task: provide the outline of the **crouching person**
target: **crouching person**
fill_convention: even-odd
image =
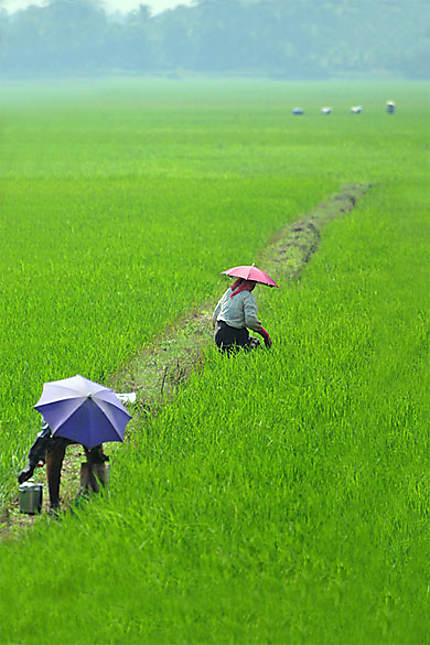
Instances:
[[[39,432],[29,452],[27,465],[18,475],[18,482],[21,484],[31,478],[36,467],[43,467],[46,463],[47,471],[47,476],[50,504],[50,508],[53,512],[58,509],[60,501],[60,494],[61,472],[67,446],[78,443],[74,441],[60,436],[53,436],[50,428],[48,424],[43,423],[41,432]],[[101,444],[89,450],[83,445],[87,459],[87,463],[92,465],[103,463],[109,459],[103,452]]]
[[[261,335],[267,348],[271,347],[272,342],[268,333],[257,318],[257,305],[256,300],[252,292],[256,285],[256,281],[239,278],[227,290],[219,301],[214,311],[212,322],[215,334],[214,339],[217,346],[221,351],[229,354],[241,348],[248,350],[261,346],[258,339],[249,336],[248,328]]]
[[[396,107],[394,101],[387,101],[386,104],[386,112],[389,114],[394,114],[395,112]]]

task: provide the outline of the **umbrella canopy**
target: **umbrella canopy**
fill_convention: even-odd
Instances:
[[[103,442],[118,441],[123,441],[125,428],[131,417],[113,391],[80,375],[69,378],[45,383],[41,397],[34,407],[41,413],[51,429],[53,435],[67,438],[82,444],[90,449]]]
[[[253,265],[242,265],[221,272],[231,277],[242,278],[246,280],[250,280],[272,287],[278,287],[278,285],[264,272]]]

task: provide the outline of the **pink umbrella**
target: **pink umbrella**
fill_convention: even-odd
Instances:
[[[278,287],[278,285],[264,272],[253,265],[252,266],[246,265],[241,265],[243,266],[234,267],[230,269],[220,272],[231,277],[242,278],[246,280],[250,280],[272,287]]]

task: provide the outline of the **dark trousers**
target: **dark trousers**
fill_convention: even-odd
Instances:
[[[215,342],[220,351],[230,353],[236,351],[241,347],[249,349],[250,339],[248,331],[245,327],[240,329],[232,327],[223,321],[217,321],[215,328]]]
[[[67,446],[78,442],[59,436],[52,436],[49,427],[47,427],[38,434],[30,450],[28,464],[18,475],[18,480],[20,484],[30,479],[37,465],[46,462],[48,484],[51,508],[56,509],[59,505],[60,499],[59,495],[61,479],[61,471]],[[102,464],[109,459],[103,454],[102,443],[90,449],[84,448],[89,466],[96,464]]]

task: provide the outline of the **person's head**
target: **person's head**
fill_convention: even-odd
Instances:
[[[257,284],[256,281],[250,280],[243,280],[243,284],[245,289],[251,291],[255,288],[256,284]]]
[[[251,291],[255,288],[256,284],[256,282],[252,280],[246,280],[242,278],[238,278],[233,284],[231,288],[233,295],[242,291]]]

